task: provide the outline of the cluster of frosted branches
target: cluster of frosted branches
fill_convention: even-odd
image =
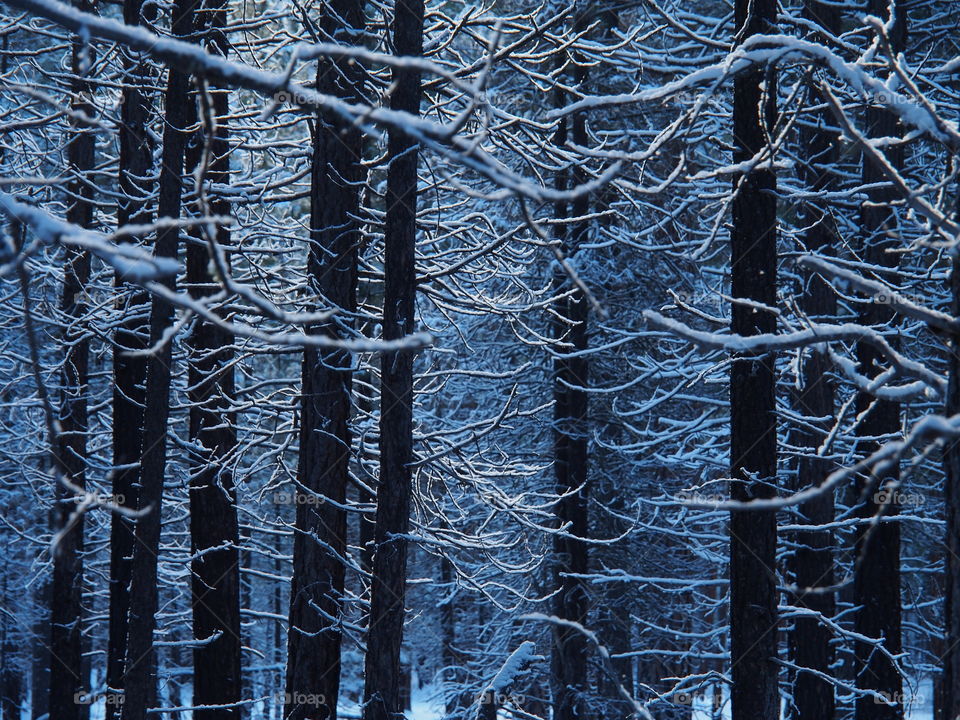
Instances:
[[[336,615],[311,607],[342,635],[340,706],[363,704],[361,677],[370,617],[385,363],[415,352],[406,634],[402,666],[432,687],[446,717],[573,717],[555,708],[568,693],[594,716],[689,717],[691,703],[718,718],[731,693],[727,513],[776,511],[778,614],[788,634],[808,619],[831,636],[837,662],[823,678],[843,708],[889,697],[858,682],[857,667],[865,646],[888,660],[914,696],[941,664],[940,541],[944,534],[942,449],[960,434],[950,347],[960,333],[952,267],[958,252],[958,63],[942,2],[911,5],[910,21],[925,51],[896,49],[894,23],[843,7],[847,22],[835,33],[793,3],[783,5],[775,32],[738,37],[726,4],[659,2],[595,9],[588,3],[427,3],[422,58],[395,54],[391,2],[364,2],[365,25],[345,40],[324,30],[328,3],[233,1],[217,39],[176,35],[172,3],[155,4],[133,25],[116,10],[50,0],[10,0],[0,28],[0,183],[0,458],[5,506],[0,534],[16,543],[15,565],[29,596],[18,608],[7,604],[17,589],[3,585],[3,636],[40,646],[51,571],[64,528],[49,520],[66,492],[78,494],[71,523],[84,516],[82,622],[87,689],[105,692],[112,522],[162,510],[157,569],[158,714],[191,709],[190,651],[204,644],[191,630],[191,571],[199,556],[191,523],[191,487],[209,471],[234,505],[238,539],[244,695],[235,706],[279,718],[283,702],[299,504],[336,506],[346,514],[341,548],[310,536],[346,570]],[[166,426],[143,444],[168,443],[160,508],[132,509],[110,489],[121,472],[110,438],[116,422],[115,353],[171,368]],[[348,311],[318,290],[315,253],[317,137],[330,121],[362,134],[356,188],[356,308]],[[730,367],[740,357],[776,352],[777,484],[771,497],[758,501],[730,500]],[[323,363],[343,352],[351,373],[347,491],[342,501],[303,485],[301,455],[303,359],[314,351]],[[415,252],[416,324],[400,338],[384,336],[392,139],[399,134],[419,143]],[[776,306],[734,296],[728,238],[734,200],[757,171],[776,176]],[[891,523],[899,529],[903,644],[894,651],[853,621],[864,544]],[[775,109],[759,152],[735,162],[732,116],[736,82],[761,68],[764,105]],[[198,114],[182,132],[192,166],[182,173],[164,166],[171,125],[164,95],[178,73],[188,78]],[[830,538],[833,577],[811,589],[798,580],[797,559],[816,533]],[[124,174],[132,76],[142,97],[146,177]],[[559,637],[582,645],[585,677],[565,687],[545,658]],[[195,418],[213,407],[236,441],[216,457],[206,456]],[[803,404],[811,357],[822,363],[834,410],[820,417]],[[731,306],[775,315],[777,331],[746,336],[731,330]],[[395,108],[396,74],[419,71],[424,95],[419,114]],[[791,707],[798,677],[811,673],[784,644],[779,682]],[[164,172],[176,174],[184,207],[177,217],[162,217]],[[353,78],[352,98],[323,91],[317,67]],[[557,480],[572,461],[579,441],[589,450],[582,481]],[[869,417],[882,404],[896,405],[897,427],[874,433]],[[83,435],[82,484],[62,455]],[[94,161],[78,170],[74,151],[79,137],[93,138]],[[585,599],[582,617],[557,617],[570,592]],[[69,426],[72,393],[83,395],[85,428]],[[68,292],[78,256],[91,263],[78,293]],[[78,350],[90,357],[82,387],[72,387]],[[812,592],[837,597],[829,613],[805,601]],[[831,497],[830,521],[811,518],[810,507]],[[160,333],[147,334],[159,307],[173,313]],[[206,326],[226,341],[214,349],[196,341]],[[799,479],[812,461],[826,470],[813,486]],[[198,282],[188,256],[202,251],[208,261]],[[180,240],[171,257],[158,252],[169,232]],[[562,508],[581,501],[582,528]],[[810,245],[816,228],[827,228],[830,244]],[[116,339],[131,327],[136,349]],[[590,557],[577,566],[562,547]],[[17,667],[41,663],[20,651]]]

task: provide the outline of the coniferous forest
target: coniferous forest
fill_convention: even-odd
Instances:
[[[0,7],[0,719],[22,720],[958,720],[960,703],[960,0],[4,0]]]

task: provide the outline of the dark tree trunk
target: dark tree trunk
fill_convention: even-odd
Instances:
[[[30,716],[33,720],[37,720],[49,712],[49,693],[50,673],[49,651],[50,643],[50,627],[46,617],[39,615],[32,628],[32,639],[31,648],[32,652],[31,665],[30,691],[31,701]],[[35,593],[34,600],[37,607],[44,608],[51,606],[51,581],[47,578],[43,578]]]
[[[400,706],[402,710],[410,710],[412,699],[412,678],[413,674],[411,664],[402,660],[400,672],[401,673],[400,688]]]
[[[375,522],[374,512],[360,512],[357,517],[360,566],[363,573],[368,576],[372,573],[373,563]],[[373,393],[373,386],[374,380],[369,370],[362,370],[358,375],[360,391],[354,394],[359,416],[372,416],[375,409]],[[375,508],[376,495],[368,489],[373,478],[365,478],[366,484],[356,483],[358,503],[362,506]],[[369,583],[361,577],[361,594],[369,601]]]
[[[3,587],[0,596],[4,604],[11,611],[0,616],[0,669],[0,716],[5,720],[20,720],[21,704],[23,700],[23,670],[25,666],[22,646],[14,619],[13,609],[18,603],[14,590],[10,585],[8,578],[4,574]]]
[[[441,587],[445,594],[439,608],[442,639],[441,660],[443,668],[441,678],[445,704],[445,718],[452,718],[457,711],[461,692],[458,692],[458,677],[461,666],[456,647],[456,590],[452,566],[445,556],[440,561],[440,577]]]
[[[307,718],[335,718],[340,681],[341,632],[336,619],[342,615],[347,521],[344,509],[352,449],[349,421],[352,407],[352,356],[348,351],[305,349],[303,358],[300,446],[296,494],[297,502],[288,650],[286,717],[296,720]],[[357,295],[362,136],[359,127],[330,111],[317,112],[313,143],[309,272],[315,291],[328,307],[340,310],[332,321],[310,328],[311,333],[346,339],[353,334]],[[318,65],[317,90],[352,102],[361,102],[362,69],[355,63],[323,59]],[[364,26],[363,3],[352,0],[334,0],[319,21],[323,41],[354,44],[356,32]],[[311,698],[324,698],[321,707],[314,707]]]
[[[373,564],[375,520],[370,513],[362,513],[359,518],[359,536],[361,569],[367,573],[372,573]],[[363,505],[373,506],[376,500],[374,494],[361,487],[358,493],[358,500]]]
[[[778,641],[776,559],[777,531],[774,511],[732,512],[730,520],[730,623],[733,720],[775,720],[779,715],[777,648]],[[743,336],[776,332],[775,314],[736,302],[737,297],[775,306],[777,279],[776,177],[770,170],[755,170],[734,178],[733,224],[731,235],[732,331]],[[777,469],[777,427],[775,411],[775,357],[773,353],[757,355],[738,354],[732,364],[730,382],[731,440],[731,499],[742,501],[774,495]],[[734,162],[746,162],[765,146],[765,128],[772,124],[775,111],[774,70],[759,66],[734,80]],[[776,31],[777,3],[773,0],[736,0],[737,38]],[[771,95],[765,99],[762,88],[766,83]]]
[[[886,649],[894,655],[901,651],[900,524],[895,521],[880,523],[871,529],[861,526],[856,532],[856,557],[854,573],[854,604],[862,608],[855,616],[854,631],[871,638],[882,638]],[[871,696],[857,697],[856,720],[893,720],[903,718],[902,680],[896,666],[870,645],[858,642],[855,647],[857,688],[878,692],[891,702],[886,704]],[[893,189],[881,187],[868,190],[870,202],[861,209],[865,261],[881,267],[896,268],[898,255],[889,251],[899,247],[897,220],[890,203],[898,197]],[[868,393],[859,393],[856,404],[859,415],[865,413],[857,432],[863,439],[859,444],[860,453],[869,454],[885,441],[874,438],[894,439],[901,431],[899,403],[876,399]],[[890,518],[898,513],[899,469],[895,464],[883,477],[858,477],[859,504],[856,512],[860,518],[871,518],[879,514]],[[901,133],[896,117],[885,109],[869,108],[866,115],[868,137],[895,137]],[[889,306],[874,302],[864,306],[859,319],[861,324],[883,328],[894,322],[895,315]],[[874,347],[866,343],[858,343],[857,354],[861,373],[868,377],[877,375],[883,359]],[[905,3],[897,1],[894,6],[897,19],[890,41],[894,52],[904,51],[906,38]],[[880,184],[884,179],[880,170],[864,155],[863,166],[863,184]],[[871,0],[869,12],[878,17],[888,16],[888,3],[884,0]],[[897,168],[903,165],[902,148],[890,148],[887,157]]]
[[[16,664],[4,665],[0,685],[0,713],[5,720],[20,720],[23,697],[22,677]]]
[[[283,666],[286,656],[286,648],[284,642],[284,629],[281,622],[274,622],[272,637],[273,647],[273,658],[278,671],[269,673],[269,681],[273,687],[281,687],[284,681]],[[284,602],[283,589],[280,583],[275,583],[273,595],[273,604],[272,608],[275,615],[281,616],[288,604]],[[270,717],[282,716],[282,704],[272,703],[270,709]],[[285,565],[278,556],[274,564],[274,569],[279,577],[284,571]]]
[[[610,666],[615,673],[614,678],[604,671],[600,676],[600,689],[609,706],[626,717],[632,712],[632,707],[623,700],[618,686],[622,686],[632,697],[637,697],[632,666],[633,658],[628,655],[633,649],[633,631],[628,607],[625,613],[622,595],[614,590],[603,597],[604,608],[599,612],[598,624],[602,623],[602,642],[611,655]],[[616,657],[625,653],[628,657]]]
[[[960,714],[960,441],[948,440],[943,452],[943,461],[945,473],[946,543],[947,550],[945,580],[945,636],[943,644],[947,651],[941,655],[943,659],[943,673],[940,679],[939,705],[940,713],[935,715],[935,720],[952,720]],[[960,334],[954,334],[949,338],[948,355],[949,384],[945,404],[944,415],[949,418],[960,414]],[[960,260],[954,257],[950,276],[951,316],[960,318]],[[960,191],[958,193],[955,217],[960,218]]]
[[[90,272],[90,255],[84,250],[68,247],[65,252],[64,280],[60,308],[66,325],[62,339],[64,350],[57,445],[55,454],[56,504],[54,529],[61,535],[54,551],[52,584],[50,666],[50,715],[60,720],[79,720],[86,716],[86,706],[75,701],[76,694],[84,692],[81,636],[83,582],[84,516],[72,517],[76,508],[75,493],[59,481],[64,478],[79,488],[85,487],[87,452],[87,389],[90,344],[80,323],[87,304],[84,295]],[[95,163],[95,128],[74,125],[67,149],[70,172],[67,221],[89,229],[94,221],[93,184],[88,176]],[[82,76],[85,60],[93,48],[75,38],[72,51],[71,105],[74,111],[92,116],[95,112],[90,101],[91,87]],[[80,0],[77,5],[83,12],[94,12],[93,2]]]
[[[156,704],[156,656],[153,638],[158,601],[157,568],[161,529],[161,507],[166,464],[166,440],[170,408],[171,354],[170,342],[165,342],[159,350],[150,356],[147,366],[143,454],[141,460],[139,508],[148,512],[136,523],[136,538],[131,571],[131,592],[122,720],[147,720],[147,710]],[[170,69],[165,97],[165,118],[159,191],[159,218],[179,218],[183,190],[182,183],[188,100],[188,77],[181,72]],[[172,322],[173,308],[165,301],[154,295],[150,315],[150,343],[157,343]],[[173,36],[188,37],[192,34],[193,16],[191,0],[178,0],[174,8],[172,24]],[[175,227],[159,230],[154,251],[157,257],[176,258],[180,233]],[[174,277],[164,281],[172,290],[176,282]]]
[[[400,651],[403,633],[408,528],[410,508],[412,445],[413,351],[397,351],[383,354],[381,361],[380,472],[378,489],[369,627],[377,630],[368,634],[365,661],[364,720],[390,720],[402,716],[400,693]],[[391,128],[388,139],[388,168],[386,199],[383,324],[383,339],[394,340],[412,333],[414,325],[416,279],[415,260],[419,143],[399,129]],[[424,8],[423,0],[395,0],[392,28],[395,54],[416,57],[422,56]],[[418,115],[422,92],[420,71],[412,68],[394,68],[394,90],[391,96],[391,109]]]
[[[562,295],[555,303],[555,336],[559,344],[554,364],[554,470],[557,492],[560,497],[555,509],[559,526],[566,528],[563,534],[554,535],[555,581],[558,592],[555,598],[554,612],[557,617],[586,625],[589,608],[588,598],[581,578],[570,576],[585,574],[588,568],[588,489],[587,485],[588,439],[587,417],[588,399],[585,389],[588,382],[589,366],[585,355],[569,356],[587,348],[588,336],[588,303],[582,292],[558,267],[554,282],[554,292]],[[553,719],[558,720],[579,720],[587,716],[587,706],[583,694],[587,687],[587,648],[585,635],[574,629],[558,626],[553,629],[554,644],[551,661],[553,689]],[[589,210],[589,198],[582,195],[571,204],[559,202],[555,209],[557,218],[584,218]],[[561,243],[564,254],[574,255],[586,239],[589,221],[581,220],[573,225],[569,241]],[[585,147],[588,143],[584,115],[577,113],[571,120],[572,142]],[[578,166],[572,173],[573,185],[586,180],[582,169]],[[555,139],[559,147],[566,143],[566,129],[562,127]],[[577,67],[577,82],[582,84],[585,78],[584,70]],[[567,181],[562,176],[557,183],[562,187]]]
[[[833,469],[832,462],[815,456],[834,416],[834,389],[829,374],[831,367],[828,355],[812,347],[802,360],[801,383],[796,402],[797,409],[813,427],[802,431],[798,442],[807,452],[798,462],[798,489],[819,486]],[[828,130],[830,119],[825,111],[818,117],[818,127],[806,127],[801,130],[800,145],[806,150],[807,162],[803,172],[814,197],[801,208],[801,224],[807,228],[802,239],[805,252],[830,253],[835,245],[835,227],[827,206],[817,199],[834,185],[832,169],[838,157],[835,135]],[[834,584],[833,535],[830,530],[799,531],[796,538],[797,547],[792,568],[797,592],[794,603],[831,619],[835,612],[836,598],[830,587]],[[834,655],[829,628],[815,618],[801,617],[796,619],[790,640],[794,664],[830,676]],[[798,671],[793,689],[794,717],[798,720],[820,720],[834,717],[835,698],[832,684],[809,672]],[[801,274],[800,308],[815,322],[827,321],[836,315],[836,298],[828,284],[817,274]],[[827,493],[799,507],[804,523],[813,526],[825,526],[834,520],[834,493]],[[814,0],[806,0],[805,16],[831,34],[839,33],[841,16],[839,7]],[[811,102],[823,102],[811,89]]]
[[[128,357],[127,351],[144,349],[147,332],[148,299],[146,293],[125,282],[122,274],[116,273],[114,281],[116,293],[126,301],[123,318],[114,338],[113,361],[114,380],[112,433],[113,465],[112,492],[117,503],[136,508],[140,457],[142,449],[146,374],[146,357],[140,356]],[[124,69],[119,136],[119,198],[117,210],[118,226],[149,223],[151,219],[152,172],[153,144],[149,130],[153,101],[146,93],[146,87],[155,79],[151,64],[142,57],[121,49]],[[106,685],[112,691],[122,691],[129,605],[130,575],[134,538],[134,523],[129,519],[115,512],[111,518],[110,555],[110,590]],[[139,25],[143,8],[141,0],[125,0],[123,8],[124,22],[129,25]],[[121,706],[113,701],[106,706],[107,720],[119,718]]]
[[[242,700],[239,539],[235,490],[231,464],[237,440],[235,415],[231,409],[235,387],[233,364],[233,336],[215,323],[198,320],[188,340],[189,365],[190,511],[193,634],[198,643],[193,649],[193,706],[229,706]],[[231,180],[227,120],[229,112],[229,92],[215,89],[197,101],[212,104],[203,114],[202,129],[187,146],[186,173],[190,176],[206,162],[204,184],[227,186]],[[205,234],[196,231],[186,251],[188,291],[198,302],[220,290],[210,271],[211,258]],[[223,31],[227,24],[228,7],[223,0],[210,0],[196,9],[195,33],[204,39],[208,52],[225,56],[229,47]],[[236,720],[242,714],[239,706],[194,710],[194,720]],[[193,215],[229,216],[231,203],[219,195],[209,199],[209,208],[195,207]],[[231,240],[228,227],[217,227],[215,241],[225,249]],[[198,117],[196,101],[187,105],[187,125],[193,125]]]

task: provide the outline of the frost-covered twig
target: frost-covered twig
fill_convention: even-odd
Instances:
[[[798,265],[848,285],[870,297],[875,301],[880,300],[900,314],[925,323],[933,328],[951,333],[960,333],[960,321],[945,313],[918,305],[883,283],[863,277],[863,276],[820,258],[812,256],[801,256],[796,261]]]
[[[708,349],[723,350],[734,353],[760,354],[774,350],[790,350],[833,341],[861,341],[876,346],[899,371],[922,380],[939,393],[943,388],[943,379],[921,363],[911,360],[895,350],[881,334],[868,327],[854,323],[843,323],[835,325],[812,324],[807,329],[783,334],[764,333],[751,336],[714,333],[697,330],[662,315],[656,311],[648,310],[642,314],[648,321],[682,338]]]
[[[274,97],[281,93],[301,106],[313,110],[320,108],[335,112],[351,121],[364,122],[368,120],[382,126],[397,128],[453,160],[483,175],[507,192],[538,201],[569,201],[595,191],[598,183],[603,184],[620,172],[620,164],[615,164],[597,180],[562,191],[523,178],[476,146],[473,142],[457,135],[458,124],[442,125],[402,111],[349,103],[292,81],[287,73],[262,70],[206,52],[198,45],[178,39],[159,36],[140,26],[131,26],[75,9],[57,0],[10,0],[10,5],[30,12],[83,35],[117,42],[132,50],[145,53],[177,69],[234,87],[247,89],[268,97]]]
[[[532,620],[546,622],[553,625],[571,629],[581,634],[595,650],[601,661],[602,667],[611,682],[615,683],[621,698],[630,705],[636,717],[646,720],[654,719],[645,705],[633,697],[627,689],[621,684],[619,676],[612,664],[609,651],[599,640],[596,634],[579,623],[555,616],[538,613],[530,613],[522,616],[520,620]]]
[[[79,248],[88,251],[114,268],[121,277],[132,282],[141,283],[176,274],[181,266],[175,260],[155,257],[138,247],[113,243],[104,234],[84,229],[59,219],[40,209],[17,200],[8,193],[0,191],[0,209],[9,217],[28,226],[43,244],[60,244]],[[10,264],[0,267],[1,273]]]

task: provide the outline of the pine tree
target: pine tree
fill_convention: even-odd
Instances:
[[[149,305],[148,296],[142,289],[128,284],[121,273],[115,273],[114,290],[125,299],[125,311],[114,337],[113,358],[114,383],[112,421],[113,465],[112,493],[116,502],[135,509],[143,435],[146,371],[146,356],[129,353],[145,348],[148,331],[146,320]],[[150,120],[154,112],[148,86],[154,79],[155,71],[150,60],[121,49],[124,73],[121,92],[121,122],[118,128],[118,184],[117,225],[148,225],[152,215],[154,185],[152,181],[154,144],[150,130]],[[122,514],[114,513],[111,518],[110,553],[110,595],[106,684],[111,691],[121,691],[126,648],[131,564],[134,547],[134,523]],[[144,11],[142,0],[123,0],[124,23],[138,26]],[[119,719],[121,703],[106,703],[106,713],[109,720]]]
[[[863,636],[882,639],[885,648],[895,656],[902,648],[901,630],[900,524],[895,520],[874,525],[860,525],[857,530],[853,601],[860,609],[855,615],[854,630]],[[897,198],[896,190],[883,183],[883,172],[864,154],[862,180],[870,200],[861,207],[864,260],[876,268],[897,268],[900,240],[893,201]],[[887,702],[878,702],[876,696],[859,695],[856,704],[856,720],[900,720],[904,714],[901,677],[898,668],[872,645],[860,642],[855,645],[857,688],[878,692]],[[856,430],[863,439],[858,445],[864,455],[877,450],[879,438],[893,439],[901,432],[900,403],[877,398],[868,392],[859,392],[855,408],[862,419]],[[899,467],[895,463],[884,477],[860,476],[857,483],[858,504],[857,515],[865,519],[880,515],[893,518],[898,512]],[[889,44],[894,52],[903,52],[906,44],[907,21],[905,3],[870,0],[869,11],[877,17],[889,17],[891,10],[895,15]],[[896,137],[900,132],[896,116],[885,108],[869,106],[866,113],[867,137]],[[859,320],[862,325],[880,327],[895,322],[896,315],[892,308],[879,302],[870,302],[863,306]],[[857,357],[862,375],[871,378],[877,376],[884,358],[875,345],[862,342],[857,344]],[[895,146],[888,150],[888,158],[895,167],[903,167],[903,148]]]
[[[138,505],[144,515],[137,520],[131,575],[131,592],[122,720],[147,720],[147,711],[156,704],[156,650],[153,637],[158,605],[157,569],[160,546],[162,501],[167,462],[166,447],[169,414],[172,353],[169,338],[160,343],[172,322],[173,309],[165,298],[153,295],[150,316],[150,346],[161,345],[148,359],[145,399],[144,447],[141,459],[141,488]],[[165,94],[165,124],[162,142],[158,213],[159,218],[179,218],[183,193],[183,172],[188,114],[188,77],[172,67],[169,72]],[[174,8],[172,23],[173,34],[178,37],[190,37],[194,23],[193,3],[188,0],[178,0]],[[175,258],[178,252],[179,232],[177,226],[166,226],[159,229],[153,255],[163,258]],[[164,280],[170,290],[175,286],[175,277]]]
[[[942,718],[955,718],[960,712],[960,441],[948,440],[943,449],[944,481],[944,499],[946,511],[946,560],[944,609],[945,645],[946,649],[942,656],[941,696]],[[944,405],[944,415],[949,418],[960,414],[960,334],[953,333],[947,340],[948,387]],[[954,257],[951,264],[949,285],[950,295],[950,315],[955,318],[960,317],[960,259]],[[960,218],[960,188],[958,188],[954,217]]]
[[[85,715],[85,707],[76,701],[77,694],[85,692],[82,661],[82,617],[84,558],[84,515],[76,512],[75,491],[64,485],[64,479],[80,490],[85,489],[87,456],[89,341],[80,323],[86,304],[84,297],[90,273],[90,256],[86,250],[70,247],[66,252],[60,309],[67,324],[62,338],[64,359],[61,374],[59,434],[56,438],[55,462],[56,496],[55,528],[58,536],[54,549],[51,607],[50,678],[50,715],[65,720],[81,720]],[[96,141],[93,129],[80,122],[71,123],[67,152],[70,174],[67,220],[85,229],[93,226],[95,209],[92,183],[89,175],[95,166]],[[83,38],[75,38],[71,46],[71,105],[77,113],[92,115],[92,85],[87,75],[94,51]],[[86,13],[95,10],[92,2],[81,0],[78,8]]]
[[[733,720],[776,719],[779,715],[777,648],[778,639],[776,558],[777,530],[774,511],[734,512],[730,519],[730,630]],[[745,336],[775,332],[777,319],[772,311],[736,301],[741,298],[773,308],[776,303],[777,277],[777,226],[776,177],[770,169],[754,169],[734,177],[733,221],[731,235],[732,332]],[[755,355],[737,354],[730,368],[730,425],[731,499],[741,501],[774,495],[777,470],[777,433],[775,395],[775,354],[769,352]],[[733,102],[734,162],[747,162],[762,151],[766,144],[766,128],[772,124],[775,107],[775,70],[757,66],[735,77]],[[738,39],[776,31],[777,2],[771,0],[737,0],[735,18]]]
[[[411,462],[413,458],[413,354],[409,349],[384,353],[381,360],[380,447],[380,476],[378,485],[370,615],[365,662],[364,720],[392,720],[402,714],[400,653],[403,631],[411,484]],[[416,281],[415,258],[417,220],[419,143],[399,127],[391,127],[388,137],[384,269],[383,338],[394,341],[412,333],[414,328]],[[395,0],[392,27],[394,50],[398,56],[422,57],[424,9],[423,0]],[[420,69],[408,66],[395,66],[390,108],[418,116],[422,93]]]
[[[806,253],[830,253],[834,250],[836,230],[830,207],[819,199],[835,185],[834,168],[839,154],[828,111],[824,109],[801,129],[799,143],[807,161],[801,172],[811,191],[811,199],[802,205],[801,225],[806,229],[801,239]],[[800,443],[807,453],[798,459],[798,489],[822,485],[834,464],[816,455],[834,416],[834,387],[829,373],[831,366],[828,353],[822,348],[813,347],[805,351],[795,406],[810,423],[800,430]],[[835,703],[833,685],[822,678],[831,674],[834,655],[831,630],[816,617],[796,617],[791,638],[793,660],[799,667],[811,669],[798,671],[793,688],[793,697],[797,720],[816,720],[833,716]],[[792,569],[797,592],[794,603],[831,619],[835,612],[833,538],[831,530],[798,531]],[[816,273],[801,274],[800,309],[815,322],[827,322],[836,315],[836,298],[828,283]],[[828,34],[838,34],[842,14],[837,6],[812,0],[804,5],[805,17]],[[825,526],[834,521],[834,498],[832,493],[824,493],[799,507],[806,525]],[[811,103],[823,103],[819,93],[811,86]]]
[[[585,354],[588,344],[588,303],[583,291],[559,267],[555,269],[554,290],[559,296],[555,304],[555,335],[559,344],[554,362],[554,470],[558,500],[555,513],[563,533],[554,536],[556,594],[554,612],[557,617],[586,626],[588,622],[589,600],[581,578],[588,570],[588,410],[589,361]],[[551,660],[553,680],[553,717],[559,720],[574,720],[586,717],[587,644],[583,633],[573,628],[558,625],[554,630],[554,646]],[[558,219],[574,220],[568,231],[562,223],[557,225],[564,255],[574,255],[588,239],[589,221],[585,219],[589,209],[589,195],[581,194],[572,202],[559,202],[554,209]],[[577,113],[569,121],[571,142],[581,146],[588,145],[584,113]],[[563,170],[557,182],[561,190],[568,182],[578,186],[586,180],[583,167],[579,166],[570,171]],[[582,87],[587,76],[583,57],[575,57],[575,81]],[[564,145],[567,134],[567,120],[563,120],[555,139],[559,147]],[[582,29],[585,18],[580,17],[575,24]]]
[[[205,708],[194,711],[194,720],[228,720],[240,718],[240,706],[228,707],[241,701],[240,543],[232,463],[237,440],[236,419],[231,407],[235,390],[233,336],[215,322],[197,319],[188,341],[190,421],[190,526],[192,553],[191,599],[194,637],[198,642],[193,651],[193,705]],[[200,126],[187,148],[185,158],[188,176],[200,175],[200,185],[230,186],[230,151],[227,118],[229,111],[229,90],[219,89],[207,93],[204,88],[187,107],[186,126]],[[221,289],[210,268],[214,261],[209,245],[215,242],[224,253],[230,242],[229,228],[222,224],[194,229],[186,251],[187,286],[191,297],[201,302]],[[204,2],[195,12],[195,31],[210,52],[226,57],[228,45],[224,30],[227,24],[228,5],[224,0]],[[230,203],[221,193],[208,200],[205,187],[199,187],[203,201],[198,198],[193,209],[194,216],[230,216]]]
[[[300,444],[296,493],[310,502],[297,502],[286,685],[288,697],[284,715],[295,720],[317,716],[317,710],[295,699],[324,697],[324,717],[335,718],[340,679],[341,630],[335,619],[341,617],[347,525],[345,505],[353,443],[349,425],[353,402],[353,357],[349,351],[307,348],[303,354]],[[358,251],[361,237],[358,217],[362,179],[362,135],[359,127],[333,112],[321,110],[316,113],[312,154],[310,238],[308,267],[314,291],[337,314],[329,321],[308,331],[332,338],[348,338],[353,333],[357,303]],[[362,72],[358,64],[324,57],[317,66],[317,90],[355,103],[361,101]],[[318,28],[324,42],[353,43],[364,23],[363,2],[337,0],[326,7]]]

